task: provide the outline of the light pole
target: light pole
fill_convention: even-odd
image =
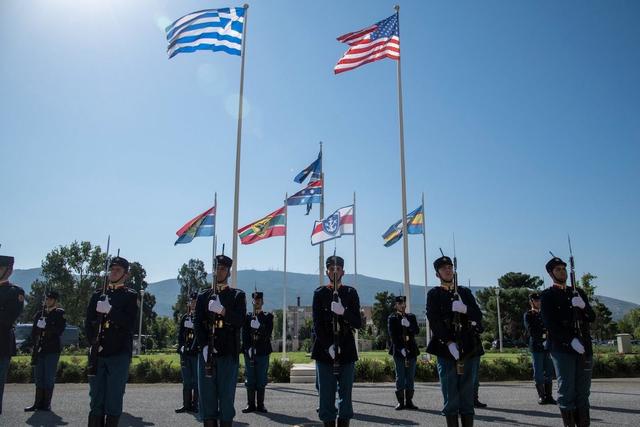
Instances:
[[[138,337],[138,355],[142,354],[142,333],[141,335],[142,329],[143,308],[144,304],[144,289],[141,288],[140,292],[141,296],[140,309],[139,332]]]
[[[498,286],[495,290],[497,305],[498,330],[499,336],[499,350],[502,354],[503,348],[503,339],[501,326],[500,305],[500,301],[499,297],[500,289]]]

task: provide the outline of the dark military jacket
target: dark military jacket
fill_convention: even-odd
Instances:
[[[336,355],[336,360],[341,364],[346,364],[354,362],[358,359],[354,337],[354,330],[362,327],[359,298],[356,289],[342,284],[338,289],[338,295],[345,311],[343,316],[336,316],[338,320],[338,346],[341,352]],[[317,361],[328,363],[334,362],[328,351],[330,346],[334,344],[333,324],[334,314],[331,310],[331,304],[333,300],[333,287],[321,286],[315,290],[313,298],[313,326],[315,333],[315,337],[312,347],[312,353],[311,358]]]
[[[14,324],[24,308],[24,290],[20,287],[6,282],[0,286],[0,357],[12,356],[16,354],[16,348]]]
[[[218,315],[208,310],[208,305],[213,295],[212,289],[208,289],[200,293],[196,302],[195,319],[194,323],[198,348],[202,350],[205,346],[209,344],[209,338],[210,332],[215,322],[215,331],[214,342],[216,351],[214,354],[218,357],[229,355],[234,355],[237,357],[241,348],[241,330],[246,313],[246,299],[245,292],[239,289],[228,286],[216,295],[225,310],[225,316]],[[212,351],[211,347],[207,351]]]
[[[446,344],[451,341],[461,343],[460,354],[461,359],[482,354],[482,348],[477,328],[482,325],[482,314],[470,289],[459,286],[458,291],[460,299],[467,307],[467,314],[460,314],[461,331],[458,337],[455,332],[454,315],[452,304],[455,299],[454,292],[439,286],[431,289],[427,295],[426,313],[433,334],[426,351],[437,356],[454,360]]]
[[[389,353],[395,357],[403,357],[401,351],[403,348],[407,350],[407,359],[415,359],[419,354],[418,346],[416,342],[415,337],[419,332],[416,316],[411,313],[407,313],[403,316],[400,312],[395,312],[389,315],[387,324],[389,337],[391,342]],[[411,325],[408,327],[403,327],[400,320],[405,316]]]
[[[549,350],[549,343],[547,339],[547,332],[544,326],[540,311],[530,309],[524,313],[524,326],[526,331],[529,336],[528,344],[530,352],[541,352]]]
[[[194,315],[190,314],[184,314],[180,319],[180,323],[178,335],[178,345],[177,352],[182,355],[189,356],[193,356],[198,354],[198,348],[196,340],[195,329]],[[185,327],[185,323],[189,320],[194,324],[194,328],[189,328]]]
[[[42,311],[37,312],[33,319],[33,323],[31,335],[35,343],[36,336],[39,334],[39,343],[37,352],[42,354],[61,353],[62,348],[61,343],[61,338],[66,326],[66,320],[64,317],[64,310],[60,308],[55,308],[49,312],[44,309],[44,317]],[[44,329],[37,328],[37,321],[43,317],[46,321],[46,325]]]
[[[574,326],[574,310],[571,304],[573,296],[573,288],[568,286],[564,290],[560,287],[555,285],[544,290],[541,294],[541,313],[544,326],[548,332],[548,339],[550,342],[550,350],[553,351],[575,353],[570,344],[573,339],[577,337],[585,348],[587,354],[592,355],[592,345],[590,333],[590,323],[595,320],[595,314],[583,290],[578,288],[579,294],[585,303],[585,309],[576,309],[577,316],[577,320],[581,326],[581,333],[578,332]]]
[[[245,319],[242,332],[242,339],[243,337],[242,348],[243,352],[247,352],[250,347],[253,347],[256,351],[256,355],[261,356],[268,355],[272,352],[271,337],[273,329],[273,314],[271,313],[261,311],[257,316],[260,326],[257,330],[251,327],[251,322],[253,318],[253,313],[247,313]]]
[[[99,339],[101,350],[97,356],[104,357],[125,353],[131,355],[133,346],[133,336],[139,309],[138,304],[138,293],[134,290],[127,287],[107,288],[106,295],[112,307],[109,313],[103,316],[102,323],[102,330]],[[97,332],[100,313],[96,312],[97,301],[102,299],[102,291],[97,291],[92,295],[87,309],[85,323],[85,332],[89,342],[93,341]]]

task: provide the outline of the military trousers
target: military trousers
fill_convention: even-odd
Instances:
[[[553,371],[554,367],[549,351],[543,351],[541,352],[531,352],[532,359],[533,373],[535,383],[538,384],[551,383],[553,379]]]
[[[474,415],[474,389],[479,363],[479,355],[471,358],[466,359],[464,365],[464,372],[461,376],[457,373],[455,360],[441,357],[437,357],[437,366],[444,403],[442,413],[444,415]]]
[[[469,363],[474,363],[475,365],[475,369],[474,388],[474,400],[477,396],[478,398],[480,382],[479,380],[480,372],[480,356],[479,356],[469,360]]]
[[[124,395],[129,372],[129,367],[131,360],[131,355],[127,352],[105,357],[98,357],[97,372],[95,376],[89,378],[90,393],[90,405],[91,415],[98,417],[105,415],[119,417],[122,413]]]
[[[591,384],[592,368],[592,363],[591,356],[582,356],[575,353],[556,352],[552,350],[551,355],[555,369],[558,385],[558,395],[557,402],[561,410],[573,410],[578,408],[589,407],[589,399]]]
[[[253,367],[251,367],[251,361],[245,353],[244,357],[245,367],[245,386],[250,389],[261,389],[265,388],[268,382],[269,355],[258,356],[254,356],[253,361]]]
[[[414,385],[417,359],[413,358],[407,359],[403,357],[393,356],[395,365],[396,385],[396,391],[405,390],[414,390]]]
[[[180,355],[180,360],[181,372],[183,384],[183,389],[185,392],[190,391],[197,391],[198,387],[198,355]]]
[[[54,388],[55,384],[55,380],[60,353],[40,353],[37,357],[36,365],[34,368],[34,381],[37,388],[45,389],[49,390]]]
[[[200,421],[214,420],[217,419],[223,421],[232,421],[235,416],[235,410],[234,406],[236,386],[238,377],[239,359],[237,354],[218,357],[215,358],[215,377],[206,377],[205,372],[205,361],[201,352],[198,357],[198,379],[199,401],[199,417]]]
[[[7,379],[8,371],[11,358],[10,356],[2,356],[0,359],[0,413],[2,410],[2,405],[4,389],[5,383]]]
[[[353,384],[355,377],[355,363],[353,362],[340,365],[338,375],[335,375],[333,371],[333,364],[324,362],[316,361],[317,376],[319,391],[319,418],[324,422],[335,420],[336,416],[345,420],[353,418],[352,393]],[[336,390],[338,393],[338,408],[336,408]]]

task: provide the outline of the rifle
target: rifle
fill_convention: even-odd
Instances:
[[[456,362],[456,369],[458,375],[464,375],[464,361],[462,358],[462,349],[463,345],[462,340],[462,323],[460,313],[454,311],[454,317],[453,319],[455,336],[456,340],[456,344],[460,353],[460,358]],[[461,300],[458,291],[457,259],[456,253],[455,240],[455,234],[453,237],[453,243],[454,255],[453,259],[454,277],[453,276],[454,298],[456,300]]]
[[[33,337],[33,345],[31,359],[31,366],[36,366],[37,364],[38,355],[41,349],[41,339],[44,331],[35,325],[35,333]],[[47,286],[46,281],[43,292],[43,299],[41,313],[41,319],[46,319],[45,310],[46,310]]]
[[[213,355],[215,348],[215,333],[216,323],[218,320],[218,315],[209,311],[209,318],[211,326],[208,339],[208,351],[205,363],[205,376],[211,378],[215,377],[216,365],[215,357]],[[214,270],[212,280],[212,294],[210,300],[217,299],[217,271],[218,263],[217,258],[214,254],[214,260],[213,264]],[[224,256],[224,245],[223,243],[222,253]]]
[[[250,326],[251,334],[251,347],[255,354],[256,349],[256,344],[258,336],[257,331]],[[255,364],[254,353],[253,355],[250,351],[249,356],[249,366],[254,369]],[[252,300],[253,306],[253,320],[257,320],[257,311],[256,307],[255,296]],[[254,281],[254,296],[257,291],[257,287]]]
[[[93,377],[97,374],[98,356],[100,349],[100,339],[102,334],[104,317],[104,313],[97,313],[97,329],[90,346],[88,357],[88,366],[87,368],[89,377]],[[108,240],[106,254],[103,285],[101,298],[105,298],[108,281],[109,271],[109,259],[110,237],[108,235]]]
[[[340,374],[340,366],[338,358],[340,351],[339,343],[340,333],[340,324],[338,316],[336,313],[333,313],[332,319],[333,341],[335,356],[333,366],[333,374],[338,378]],[[338,285],[336,282],[336,276],[335,269],[334,267],[333,276],[333,295],[332,302],[339,302]],[[334,257],[336,256],[336,252],[334,247]]]
[[[576,307],[573,307],[572,312],[574,329],[579,339],[586,348],[586,343],[583,336],[583,328],[581,320],[582,314],[580,309]],[[570,237],[568,234],[568,242],[570,253],[570,280],[573,291],[573,297],[580,297],[577,287],[577,283],[575,275],[575,266]],[[579,359],[581,359],[584,366],[584,370],[591,370],[591,361],[584,355],[580,355]]]
[[[407,328],[401,324],[402,335],[402,339],[406,354],[404,361],[405,368],[408,368],[410,364],[408,359],[409,349],[407,345],[409,341],[409,337],[407,333]],[[401,312],[401,320],[400,318],[401,322],[404,317],[405,319],[405,314]]]

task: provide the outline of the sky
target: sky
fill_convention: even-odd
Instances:
[[[509,270],[547,278],[544,267],[550,252],[568,259],[567,234],[571,234],[577,274],[594,273],[600,294],[640,303],[640,285],[636,270],[639,252],[640,112],[640,3],[633,1],[399,1],[408,212],[425,196],[429,286],[437,283],[430,263],[443,251],[452,255],[452,237],[455,232],[460,282],[480,286],[494,285]],[[108,234],[121,255],[144,264],[150,282],[175,277],[181,265],[193,257],[211,261],[211,238],[202,238],[174,247],[175,231],[218,199],[218,242],[231,249],[240,57],[203,51],[167,59],[164,26],[194,10],[241,5],[219,1],[89,0],[5,0],[0,3],[0,146],[2,197],[0,212],[0,253],[16,256],[16,268],[37,268],[49,250],[82,239],[105,247]],[[239,222],[243,226],[280,207],[285,196],[302,188],[292,178],[315,158],[323,141],[326,213],[352,203],[354,191],[357,199],[357,273],[403,281],[402,243],[385,249],[380,235],[401,216],[397,62],[385,59],[336,76],[332,68],[346,49],[335,37],[370,25],[393,14],[393,1],[308,2],[276,0],[250,3],[245,36],[246,55]],[[310,231],[319,211],[316,205],[307,217],[302,206],[289,208],[287,269],[295,272],[318,273],[318,248],[310,246]],[[239,247],[238,269],[283,269],[283,237]],[[425,275],[421,236],[410,236],[410,282],[424,285]],[[346,258],[346,272],[354,272],[353,237],[346,236],[325,246]]]

